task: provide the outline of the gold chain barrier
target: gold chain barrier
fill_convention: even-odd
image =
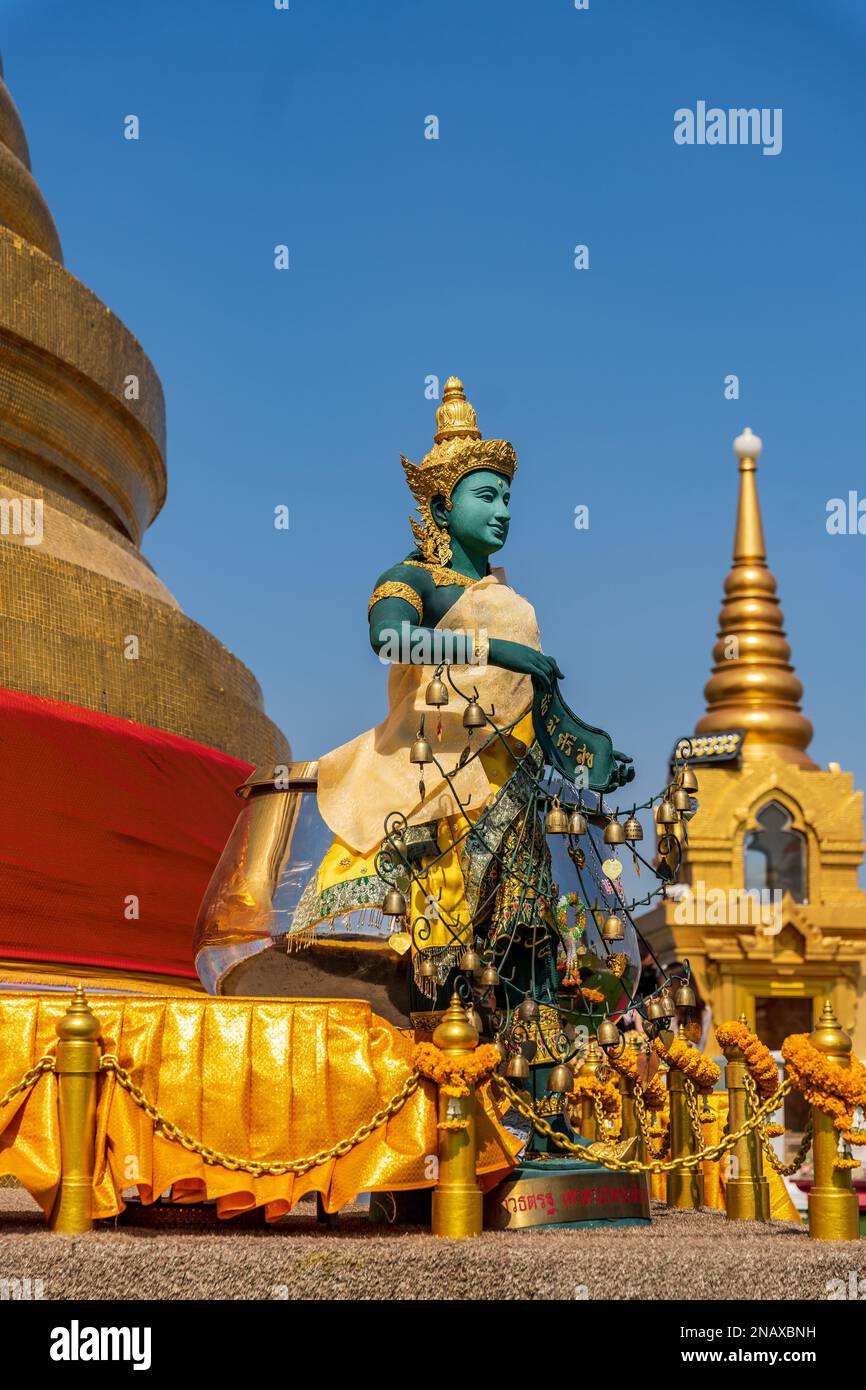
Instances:
[[[778,1089],[737,1131],[728,1134],[716,1144],[666,1160],[656,1159],[646,1163],[636,1159],[621,1160],[611,1157],[596,1158],[594,1154],[592,1160],[616,1171],[635,1173],[675,1173],[681,1170],[693,1170],[705,1162],[715,1162],[732,1149],[739,1140],[758,1126],[775,1110],[792,1087],[791,1080],[784,1080]],[[552,1141],[555,1146],[579,1158],[586,1159],[586,1147],[571,1142],[566,1136],[555,1131],[533,1108],[523,1093],[515,1091],[504,1077],[495,1074],[491,1079],[495,1087],[502,1092],[522,1117],[530,1122],[536,1131]]]
[[[8,1090],[0,1099],[0,1110],[4,1109],[20,1094],[32,1088],[44,1073],[55,1071],[55,1057],[47,1054],[37,1060],[33,1067],[24,1073],[20,1081]]]
[[[329,1148],[299,1159],[274,1161],[245,1159],[221,1152],[194,1139],[165,1117],[132,1080],[129,1072],[122,1067],[114,1054],[104,1054],[101,1063],[102,1070],[113,1072],[118,1083],[153,1122],[155,1131],[162,1137],[199,1156],[204,1163],[234,1171],[242,1171],[257,1177],[266,1176],[303,1175],[313,1168],[346,1155],[396,1114],[418,1087],[420,1076],[418,1070],[410,1073],[403,1085],[390,1101],[349,1137],[337,1142]]]
[[[667,1139],[659,1151],[652,1147],[649,1120],[641,1086],[636,1080],[623,1087],[622,1130],[624,1139],[638,1133],[643,1158],[592,1157],[618,1173],[668,1175],[668,1205],[693,1205],[701,1191],[701,1166],[733,1151],[738,1167],[727,1183],[727,1215],[733,1219],[769,1219],[762,1156],[782,1177],[797,1172],[814,1143],[814,1179],[809,1196],[809,1235],[820,1240],[858,1239],[858,1201],[844,1160],[837,1161],[839,1130],[810,1093],[811,1118],[793,1160],[783,1164],[771,1147],[765,1124],[795,1086],[790,1075],[763,1102],[760,1097],[773,1084],[751,1038],[741,1031],[738,1047],[730,1037],[725,1048],[729,1103],[727,1133],[715,1144],[704,1147],[695,1082],[676,1067],[669,1072],[671,1118]],[[400,1111],[419,1086],[424,1072],[413,1068],[396,1095],[350,1136],[314,1154],[291,1160],[253,1160],[225,1154],[196,1140],[170,1121],[135,1083],[114,1054],[100,1057],[99,1026],[79,985],[68,1011],[57,1021],[57,1056],[43,1055],[0,1099],[0,1111],[35,1085],[43,1074],[53,1071],[57,1076],[61,1169],[59,1190],[49,1223],[55,1232],[76,1233],[91,1229],[96,1127],[96,1096],[100,1070],[110,1074],[152,1121],[156,1132],[213,1165],[258,1176],[301,1175],[326,1162],[343,1157]],[[437,1182],[433,1195],[433,1233],[453,1237],[478,1235],[482,1228],[482,1198],[476,1175],[476,1102],[474,1081],[467,1075],[461,1087],[438,1084],[439,1145]],[[479,1037],[455,995],[433,1038],[437,1048],[466,1072]],[[490,1083],[515,1110],[559,1150],[585,1160],[586,1148],[571,1141],[535,1111],[528,1093],[516,1091],[502,1075],[492,1074]],[[833,1065],[850,1070],[850,1039],[842,1032],[827,1002],[813,1043]],[[587,1119],[604,1131],[604,1115],[599,1098],[593,1096]],[[753,1076],[749,1061],[760,1068]]]

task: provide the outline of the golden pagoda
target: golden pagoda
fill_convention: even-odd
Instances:
[[[116,316],[64,267],[60,241],[52,215],[32,175],[27,142],[19,115],[4,82],[0,79],[0,687],[122,717],[187,738],[257,764],[279,761],[289,754],[285,738],[264,714],[261,690],[253,674],[212,635],[188,617],[139,551],[140,539],[166,501],[164,400],[159,377],[138,342]]]
[[[707,707],[691,739],[691,765],[699,777],[698,811],[689,822],[681,886],[671,887],[665,900],[639,921],[640,928],[662,965],[687,958],[715,1023],[743,1014],[768,1045],[776,1048],[787,1033],[810,1030],[825,998],[831,999],[842,1025],[854,1035],[856,1051],[866,1053],[866,1008],[859,1008],[866,961],[866,898],[857,880],[864,853],[862,794],[836,762],[821,770],[807,752],[813,730],[800,705],[803,688],[792,667],[775,580],[768,567],[756,476],[762,441],[748,429],[734,441],[740,481],[732,567],[726,580],[711,675],[705,689]]]

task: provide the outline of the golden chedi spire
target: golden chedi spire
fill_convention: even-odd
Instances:
[[[253,674],[213,636],[187,616],[140,551],[142,537],[163,506],[167,492],[165,407],[159,376],[141,346],[117,316],[65,268],[54,222],[29,169],[28,143],[14,102],[0,79],[0,687],[65,702],[161,729],[260,764],[286,760],[288,742],[265,715],[261,690]],[[138,659],[127,659],[130,635],[136,637]]]
[[[704,690],[708,710],[696,726],[696,734],[738,729],[746,730],[743,757],[758,757],[768,745],[791,762],[809,768],[816,766],[806,753],[814,727],[801,711],[802,686],[790,662],[791,651],[783,629],[783,617],[776,593],[776,581],[768,567],[756,475],[762,440],[748,428],[734,441],[734,451],[739,460],[740,485],[732,567],[725,582],[712,674]]]
[[[3,79],[3,65],[0,57],[0,223],[61,263],[63,259],[61,244],[52,215],[39,188],[32,175],[28,143],[18,111]]]

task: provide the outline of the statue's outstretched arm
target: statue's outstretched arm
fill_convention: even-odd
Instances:
[[[381,659],[402,664],[437,665],[442,661],[454,665],[479,665],[476,653],[480,652],[482,661],[535,678],[548,690],[554,678],[564,676],[553,658],[522,644],[492,637],[486,652],[475,641],[474,634],[467,633],[462,644],[454,643],[456,634],[449,630],[428,627],[418,623],[418,613],[413,603],[398,597],[387,597],[377,601],[370,610],[369,632],[371,645]],[[464,660],[450,659],[456,650],[458,658],[463,652]],[[447,639],[452,650],[443,650]]]

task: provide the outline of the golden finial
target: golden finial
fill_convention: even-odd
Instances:
[[[433,1034],[433,1043],[443,1051],[470,1051],[478,1045],[478,1032],[470,1021],[455,988],[450,1004]]]
[[[810,1040],[816,1048],[828,1054],[843,1055],[850,1053],[852,1049],[852,1040],[842,1029],[836,1016],[830,999],[826,998],[816,1029],[810,1036]]]
[[[717,640],[713,650],[714,666],[705,690],[707,712],[696,725],[696,734],[706,734],[739,728],[745,729],[744,755],[760,750],[761,745],[781,746],[790,761],[803,767],[816,766],[804,751],[812,739],[812,723],[801,713],[802,686],[790,662],[791,652],[783,627],[784,620],[776,593],[776,581],[768,567],[756,476],[763,441],[747,427],[734,441],[734,451],[739,461],[740,484],[732,567],[725,582]]]
[[[739,1024],[745,1027],[749,1027],[747,1015],[743,1010],[739,1016],[738,1020]]]
[[[477,425],[476,412],[466,398],[462,381],[454,375],[446,380],[443,392],[442,403],[436,411],[437,431],[434,437],[434,443],[439,444],[449,439],[458,438],[482,439],[481,432]]]

